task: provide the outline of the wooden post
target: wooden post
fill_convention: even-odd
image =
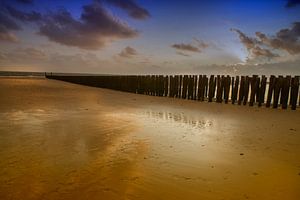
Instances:
[[[179,98],[182,98],[182,86],[183,80],[182,79],[182,75],[180,75],[179,78],[179,82],[178,95]]]
[[[203,83],[203,79],[202,75],[199,75],[198,80],[198,87],[197,100],[202,100],[202,89],[203,85],[202,87]]]
[[[231,77],[229,75],[226,77],[224,77],[224,100],[226,104],[228,103],[230,88],[231,81]]]
[[[279,77],[275,79],[274,93],[273,104],[273,108],[277,108],[278,106],[279,96],[281,91],[283,78],[284,77],[280,76]]]
[[[193,92],[192,87],[192,78],[193,78],[190,74],[188,77],[188,99],[191,99],[192,95],[192,90]]]
[[[249,91],[249,78],[247,75],[245,79],[244,90],[244,98],[243,105],[246,105],[248,101]]]
[[[261,83],[260,82],[259,97],[258,106],[260,107],[264,102],[265,96],[266,84],[267,78],[264,76],[262,76]]]
[[[204,91],[204,95],[203,100],[207,98],[208,94],[208,79],[206,75],[203,76],[204,82],[204,89],[205,87]]]
[[[222,80],[220,76],[221,75],[217,75],[217,91],[216,102],[221,103],[222,101],[222,90],[223,92],[222,84]]]
[[[167,98],[168,94],[168,76],[165,76],[164,79],[164,96],[166,96]]]
[[[283,82],[281,94],[281,101],[282,109],[287,109],[287,105],[289,96],[289,92],[291,79],[291,76],[286,76],[283,80]]]
[[[235,85],[235,79],[236,78],[232,77],[231,82],[231,103],[232,101],[233,103],[231,104],[235,104],[234,103],[233,101],[234,101],[236,100],[233,100],[234,95],[234,85],[235,87],[234,83]]]
[[[179,80],[179,76],[177,75],[175,75],[174,90],[174,96],[177,98],[179,98],[178,94]]]
[[[182,98],[185,99],[186,99],[187,91],[187,85],[188,77],[189,76],[185,75],[183,77],[183,83],[182,94]]]
[[[241,104],[244,98],[244,94],[245,84],[245,77],[243,76],[242,75],[241,79],[239,91],[239,94],[238,105],[242,105]]]
[[[195,75],[191,75],[191,80],[190,85],[191,83],[190,93],[191,91],[190,95],[190,99],[193,100],[194,98],[194,88],[195,84],[194,86],[195,79]]]
[[[165,80],[163,75],[159,76],[161,77],[161,96],[164,96],[165,86]]]
[[[258,77],[257,75],[253,75],[251,81],[251,90],[250,99],[249,106],[253,106],[254,105],[255,97],[255,96],[257,92],[258,81]]]
[[[296,110],[297,105],[297,101],[299,90],[299,76],[294,76],[296,77],[292,78],[291,87],[291,97],[290,101],[291,101],[292,110]]]
[[[173,89],[174,85],[174,78],[172,74],[170,77],[170,84],[169,89],[170,87],[169,97],[174,97],[174,87]]]
[[[233,93],[232,100],[232,104],[234,104],[237,99],[238,90],[239,82],[239,76],[236,76],[236,79],[234,85]],[[233,81],[232,84],[233,86]]]
[[[208,102],[212,102],[212,100],[214,97],[215,86],[214,75],[211,75],[209,81],[209,91],[208,98]],[[199,80],[200,82],[200,79]],[[199,88],[199,85],[198,86]],[[199,96],[199,93],[198,94]]]
[[[198,76],[196,75],[194,75],[194,79],[193,86],[194,84],[193,91],[193,100],[197,100],[197,88]]]
[[[270,79],[269,80],[269,84],[268,93],[266,107],[270,107],[271,103],[271,101],[274,89],[275,83],[276,80],[274,75],[271,75]]]

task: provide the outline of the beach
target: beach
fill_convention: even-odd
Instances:
[[[41,78],[28,78],[0,77],[0,200],[19,199],[25,200],[40,199],[88,200],[99,199],[203,199],[207,200],[224,199],[236,200],[245,199],[283,199],[296,200],[300,198],[300,111],[265,108],[203,102],[163,97],[148,96],[85,86]]]

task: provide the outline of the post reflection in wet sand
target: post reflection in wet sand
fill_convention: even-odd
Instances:
[[[173,122],[178,124],[180,125],[184,124],[191,127],[200,129],[203,128],[207,127],[212,126],[213,122],[207,119],[205,120],[199,120],[191,118],[183,113],[174,112],[176,113],[168,112],[162,112],[150,111],[146,111],[145,114],[147,117],[157,119],[161,119],[171,123]]]
[[[300,150],[299,123],[295,123],[300,116],[298,112],[263,110],[259,111],[243,107],[239,108],[228,105],[207,104],[164,98],[151,97],[88,87],[44,79],[26,79],[0,78],[0,85],[0,167],[0,199],[79,199],[227,199],[298,199],[300,183]]]

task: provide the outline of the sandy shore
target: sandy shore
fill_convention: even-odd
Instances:
[[[300,111],[281,110],[183,100],[139,95],[77,85],[58,81],[35,78],[0,78],[0,200],[19,199],[25,200],[34,199],[68,199],[72,200],[115,199],[203,199],[207,200],[224,199],[284,199],[295,200],[300,198]]]

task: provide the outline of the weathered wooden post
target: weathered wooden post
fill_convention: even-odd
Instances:
[[[197,89],[198,77],[196,74],[194,77],[194,84],[193,82],[194,86],[193,89],[194,87],[193,96],[193,100],[197,100]]]
[[[183,80],[182,75],[180,75],[179,78],[179,83],[178,94],[179,98],[182,98],[182,87],[183,82],[182,78]]]
[[[248,101],[249,91],[249,77],[247,76],[245,77],[244,90],[244,98],[243,105],[246,105]]]
[[[250,99],[249,106],[253,106],[254,104],[255,98],[256,92],[257,94],[258,81],[258,77],[257,75],[253,75],[251,81],[251,90]]]
[[[245,84],[245,77],[243,76],[242,75],[241,79],[239,91],[239,94],[238,105],[242,105],[241,104],[244,98],[244,94]]]
[[[258,106],[260,107],[264,102],[265,96],[266,84],[267,78],[264,76],[262,76],[261,83],[260,82],[259,97]]]
[[[203,81],[203,76],[201,75],[199,75],[198,80],[198,89],[197,96],[197,100],[201,100],[202,102],[202,97],[203,91],[202,93]]]
[[[193,75],[189,75],[188,90],[188,99],[192,99],[193,97],[193,77],[194,79]]]
[[[183,77],[183,82],[182,97],[184,99],[186,99],[187,91],[187,85],[188,77],[189,76],[185,75]]]
[[[205,87],[204,91],[204,95],[203,100],[207,98],[208,96],[208,78],[205,74],[203,77],[204,81],[204,89]]]
[[[231,81],[231,77],[229,75],[226,77],[224,77],[224,100],[226,104],[228,103],[230,88]]]
[[[288,100],[289,96],[290,84],[291,80],[291,76],[286,76],[283,80],[283,82],[281,94],[281,101],[282,109],[287,109]]]
[[[223,90],[222,85],[222,80],[220,76],[221,75],[217,75],[217,91],[216,102],[221,103],[222,101],[222,94]]]
[[[168,76],[164,76],[164,96],[166,96],[167,98],[168,94]]]
[[[211,75],[209,81],[209,89],[208,102],[212,102],[213,97],[214,99],[215,87],[214,75]],[[199,88],[198,89],[198,97],[199,95]],[[199,76],[199,80],[200,82],[200,78]],[[199,85],[197,86],[199,87]]]
[[[266,107],[270,107],[271,103],[271,101],[274,89],[275,83],[276,80],[274,75],[271,75],[270,79],[269,80],[269,84],[268,93]]]
[[[294,76],[296,77],[292,78],[291,87],[291,97],[290,102],[291,100],[291,106],[292,110],[296,110],[297,105],[297,101],[299,90],[299,76]]]
[[[237,99],[238,90],[239,82],[239,76],[236,76],[236,80],[235,81],[233,85],[233,81],[232,84],[233,86],[234,84],[233,93],[233,94],[231,98],[232,98],[232,104],[234,104]]]
[[[283,78],[284,77],[280,76],[279,77],[275,79],[274,93],[273,104],[273,108],[277,108],[278,107],[279,97],[281,91]]]
[[[175,81],[175,77],[176,76],[172,75],[170,77],[170,97],[174,97],[175,96],[174,92],[175,88],[174,90],[175,83],[174,85]]]

